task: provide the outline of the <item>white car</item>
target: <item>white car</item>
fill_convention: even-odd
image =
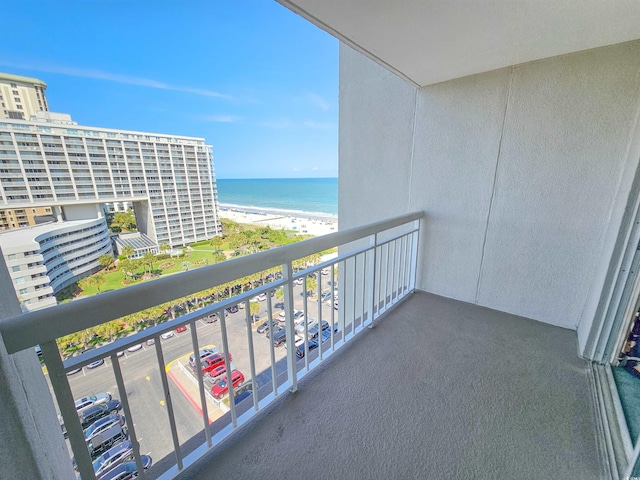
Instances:
[[[75,400],[75,404],[76,410],[80,413],[85,409],[91,406],[96,405],[105,404],[110,401],[111,401],[112,397],[110,393],[99,393],[93,396],[89,396],[85,397]]]
[[[171,330],[166,332],[162,334],[161,333],[161,338],[166,340],[174,336],[174,334],[173,330]]]
[[[142,344],[141,343],[132,346],[127,349],[127,351],[132,352],[134,352],[143,348]]]
[[[329,275],[330,271],[331,270],[327,267],[328,268],[324,268],[321,270],[321,274],[324,275]]]

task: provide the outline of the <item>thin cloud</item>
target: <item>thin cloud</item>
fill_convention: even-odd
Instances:
[[[276,129],[283,129],[288,128],[292,126],[292,122],[286,118],[278,119],[260,122],[257,124],[260,126]]]
[[[333,128],[334,124],[333,123],[323,122],[318,122],[310,120],[303,122],[303,126],[304,125],[309,128],[316,129],[328,129]]]
[[[314,93],[310,93],[308,96],[309,100],[317,107],[321,110],[324,111],[328,111],[330,108],[330,104],[324,99],[320,96]]]
[[[204,115],[199,117],[201,120],[209,122],[232,123],[242,120],[242,117],[234,115],[228,115],[221,114],[217,115]]]
[[[151,79],[140,77],[130,76],[90,69],[85,69],[46,64],[35,64],[17,63],[1,61],[0,64],[8,67],[26,69],[39,72],[54,73],[77,77],[98,79],[120,83],[158,89],[184,92],[202,96],[231,99],[231,96],[216,91],[185,86],[177,86]]]

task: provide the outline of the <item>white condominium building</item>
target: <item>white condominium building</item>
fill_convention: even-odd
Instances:
[[[41,80],[34,78],[0,72],[0,118],[18,119],[27,120],[38,111],[48,111],[48,106],[45,93],[47,87],[46,83]]]
[[[0,208],[28,208],[40,206],[51,206],[58,221],[96,218],[96,209],[92,205],[105,203],[128,204],[133,206],[139,231],[159,245],[179,246],[221,234],[221,227],[218,219],[217,196],[211,147],[201,138],[81,126],[71,120],[70,115],[38,111],[30,120],[0,119]]]

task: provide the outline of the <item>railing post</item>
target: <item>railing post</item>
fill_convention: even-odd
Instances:
[[[93,480],[95,479],[95,475],[90,455],[85,440],[83,431],[75,405],[75,401],[66,375],[64,371],[64,366],[55,340],[41,343],[42,355],[48,370],[49,376],[65,425],[78,468],[82,478]]]
[[[376,295],[377,291],[376,287],[377,277],[376,273],[377,261],[377,233],[370,237],[370,245],[372,246],[373,256],[371,268],[372,268],[371,295],[371,304],[370,323],[369,328],[374,328],[374,316],[376,308]]]
[[[284,286],[285,325],[287,348],[287,366],[288,378],[291,392],[297,391],[297,375],[296,366],[295,343],[295,339],[294,320],[293,315],[294,311],[293,302],[293,285],[292,281],[293,273],[291,262],[288,262],[282,265],[283,278],[286,282]]]

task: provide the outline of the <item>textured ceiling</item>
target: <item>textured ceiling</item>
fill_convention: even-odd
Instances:
[[[277,0],[282,4],[391,70],[418,85],[423,86],[465,76],[572,52],[628,41],[640,38],[640,2],[635,0],[424,0]]]

